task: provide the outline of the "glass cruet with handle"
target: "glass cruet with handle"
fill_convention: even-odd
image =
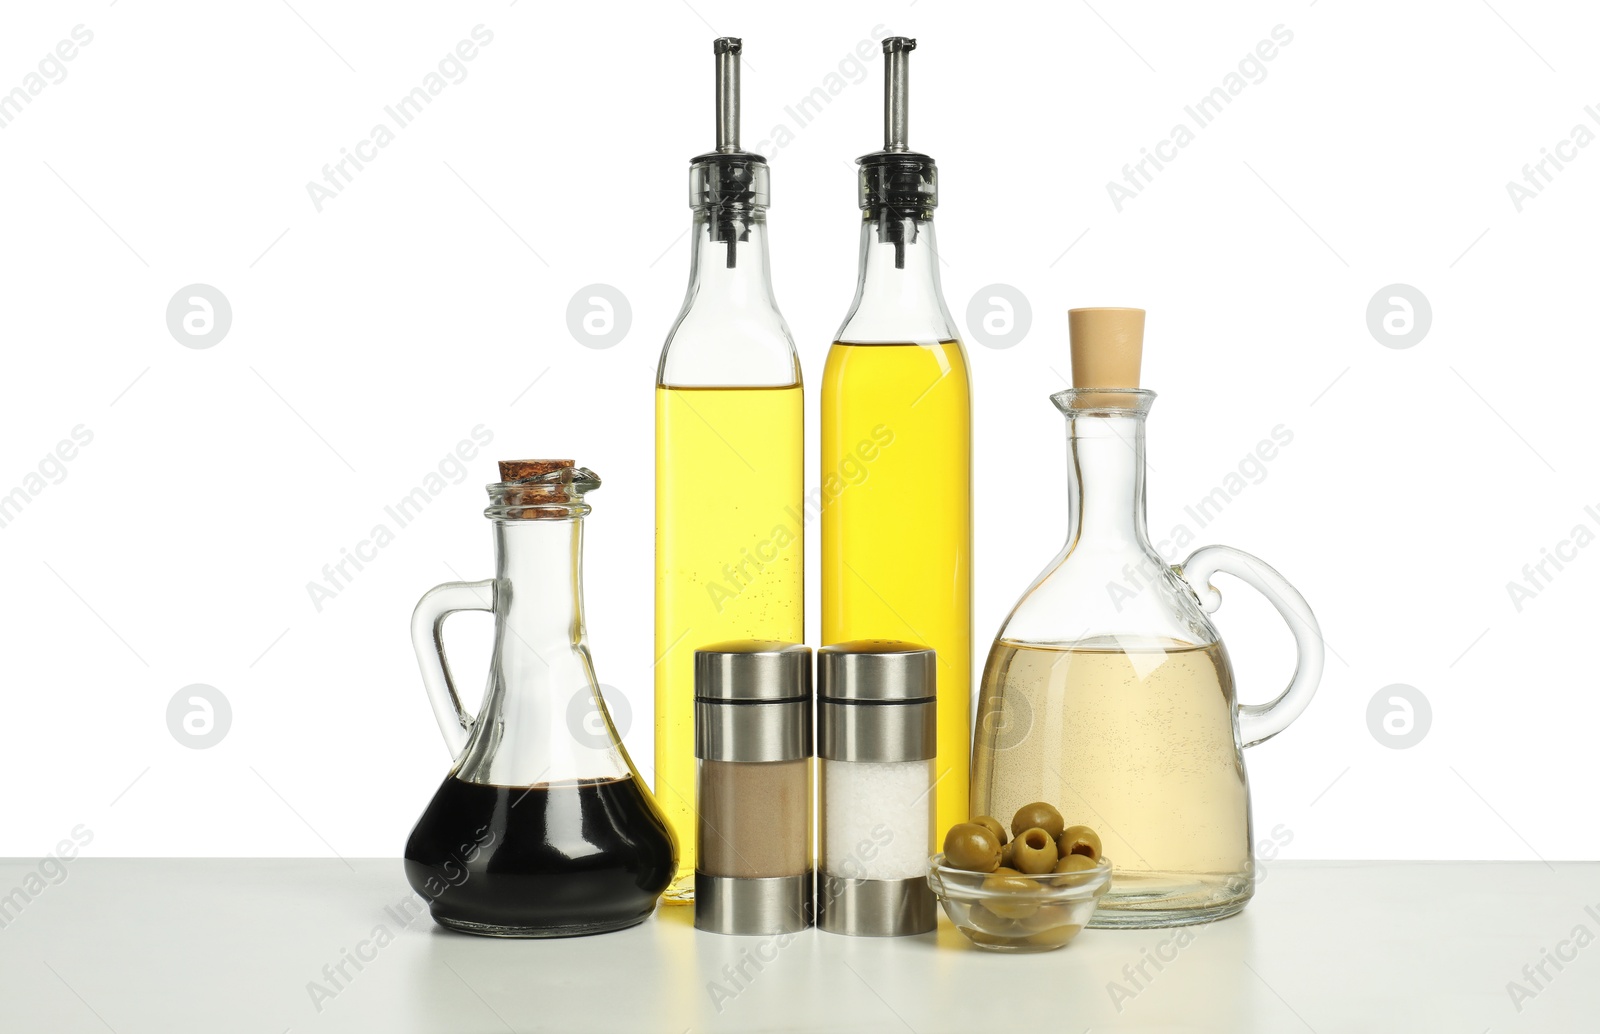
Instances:
[[[508,937],[550,937],[604,932],[634,925],[648,918],[675,871],[677,843],[621,743],[597,683],[586,637],[581,580],[582,522],[591,509],[584,496],[601,485],[596,474],[567,460],[519,460],[500,463],[501,481],[488,487],[496,550],[496,574],[489,580],[440,584],[423,596],[412,617],[412,640],[433,710],[455,763],[408,838],[404,856],[407,879],[441,925],[459,932]],[[449,615],[466,610],[491,611],[496,625],[487,686],[476,716],[465,711],[444,655],[443,624]]]
[[[1301,595],[1273,569],[1251,555],[1223,546],[1204,546],[1170,567],[1151,545],[1146,528],[1144,423],[1156,393],[1138,388],[1145,312],[1137,309],[1076,309],[1070,311],[1074,387],[1051,397],[1068,421],[1070,462],[1066,545],[1008,615],[990,651],[982,679],[973,756],[972,812],[1007,819],[1023,804],[1039,800],[1058,806],[1068,822],[1093,826],[1114,866],[1114,881],[1094,917],[1094,926],[1156,927],[1186,925],[1234,914],[1252,897],[1255,880],[1249,790],[1242,750],[1282,732],[1308,705],[1322,673],[1323,646],[1317,621]],[[1210,579],[1218,572],[1231,574],[1265,594],[1290,626],[1298,648],[1298,665],[1287,688],[1267,704],[1237,704],[1229,656],[1209,617],[1222,602]]]

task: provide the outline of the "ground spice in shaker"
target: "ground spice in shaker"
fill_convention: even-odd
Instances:
[[[695,879],[695,928],[725,934],[763,935],[798,931],[811,925],[813,880],[811,857],[812,674],[810,649],[800,644],[748,641],[699,648],[695,655],[695,752],[697,760],[697,855]]]
[[[697,854],[699,870],[723,877],[764,878],[791,876],[806,872],[810,867],[809,835],[796,836],[793,831],[810,831],[810,760],[801,760],[752,763],[701,760],[698,772],[699,849]]]

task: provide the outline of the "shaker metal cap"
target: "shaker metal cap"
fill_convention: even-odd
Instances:
[[[743,640],[710,645],[695,650],[695,693],[697,701],[718,702],[770,702],[811,699],[812,691],[811,649],[806,645],[779,641]]]
[[[916,644],[892,640],[867,639],[834,644],[818,650],[818,689],[820,698],[830,701],[874,703],[894,703],[933,700],[936,689],[936,655],[934,650]]]

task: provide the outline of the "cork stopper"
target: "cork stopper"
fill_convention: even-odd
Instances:
[[[525,459],[521,460],[502,460],[497,463],[502,482],[512,482],[540,475],[548,474],[561,469],[574,467],[575,463],[570,459]]]
[[[590,508],[583,498],[586,493],[600,487],[600,479],[590,469],[577,467],[571,459],[525,459],[498,461],[501,482],[487,486],[492,502],[485,515],[497,520],[563,519],[587,515]]]
[[[1145,310],[1136,308],[1099,307],[1072,309],[1068,311],[1073,382],[1075,389],[1137,389],[1140,385],[1140,370],[1145,319]]]

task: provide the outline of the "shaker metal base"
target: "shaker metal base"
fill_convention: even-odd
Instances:
[[[812,925],[813,909],[813,872],[787,877],[763,878],[741,878],[714,876],[695,871],[695,928],[703,931],[733,935],[769,935],[803,931]]]
[[[905,936],[931,932],[937,927],[937,903],[925,876],[899,880],[868,880],[839,878],[824,873],[819,876],[817,903],[817,927],[827,932],[857,936]]]

